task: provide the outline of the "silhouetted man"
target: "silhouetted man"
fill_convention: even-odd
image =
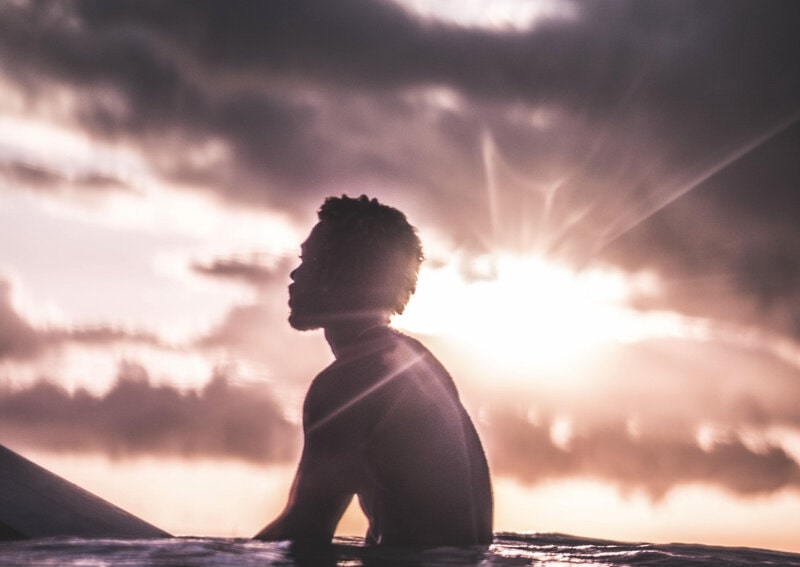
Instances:
[[[255,536],[259,539],[319,543],[330,542],[339,520],[355,493],[370,524],[366,539],[370,544],[428,546],[486,544],[492,539],[492,499],[489,472],[480,440],[447,371],[422,344],[388,327],[390,315],[402,312],[416,285],[422,251],[416,232],[400,211],[364,197],[356,198],[327,198],[319,212],[319,221],[302,247],[301,263],[291,274],[292,283],[289,287],[290,323],[298,331],[322,328],[336,358],[311,384],[303,407],[304,447],[287,506],[280,516]]]

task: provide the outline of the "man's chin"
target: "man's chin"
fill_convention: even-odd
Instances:
[[[315,330],[322,327],[318,319],[294,313],[291,313],[288,319],[290,326],[296,330],[303,331]]]

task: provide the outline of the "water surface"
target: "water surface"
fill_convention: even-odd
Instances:
[[[112,566],[139,567],[179,566],[194,567],[267,566],[343,566],[351,567],[381,565],[437,567],[446,565],[483,566],[565,566],[569,565],[606,566],[800,566],[800,555],[766,550],[682,544],[652,544],[626,543],[582,538],[557,534],[506,534],[497,534],[490,548],[441,548],[429,550],[395,550],[364,547],[361,538],[337,538],[332,546],[323,550],[293,550],[287,543],[266,543],[243,539],[189,537],[153,540],[123,540],[56,538],[0,543],[0,563],[3,567],[32,566],[98,567]]]

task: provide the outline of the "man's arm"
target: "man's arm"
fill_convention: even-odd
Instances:
[[[310,389],[304,405],[304,424],[305,434],[303,451],[286,507],[280,516],[253,537],[268,541],[287,540],[321,543],[330,543],[338,522],[356,491],[359,467],[357,445],[359,435],[357,423],[350,419],[326,419],[330,415],[331,393],[327,386],[332,382],[318,379]],[[342,389],[336,386],[335,392],[342,393]]]
[[[286,507],[279,517],[262,529],[254,538],[266,541],[291,540],[312,543],[330,543],[339,520],[346,509],[354,493],[353,480],[338,456],[331,453],[330,448],[317,448],[313,444],[306,444]]]

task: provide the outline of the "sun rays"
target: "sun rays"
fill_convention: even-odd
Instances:
[[[592,217],[598,206],[590,187],[577,187],[583,177],[564,171],[548,180],[545,174],[537,178],[518,169],[500,150],[491,132],[484,131],[479,142],[485,178],[488,232],[478,237],[488,252],[482,255],[466,254],[452,256],[433,267],[423,267],[416,295],[403,315],[394,318],[394,325],[411,332],[439,336],[491,363],[519,375],[533,370],[563,368],[617,343],[672,337],[696,339],[720,334],[709,329],[710,322],[667,311],[635,309],[635,300],[657,297],[662,290],[657,272],[632,273],[597,262],[598,253],[668,206],[767,143],[798,122],[800,114],[794,112],[717,160],[708,161],[686,182],[675,183],[682,173],[665,180],[646,180],[655,187],[656,199],[641,193],[600,221]],[[749,342],[739,338],[734,342],[744,345]]]

